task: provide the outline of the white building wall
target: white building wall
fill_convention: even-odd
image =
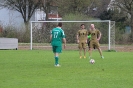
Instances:
[[[35,21],[41,20],[45,20],[46,18],[46,13],[45,12],[40,10],[41,9],[37,9],[35,12]]]

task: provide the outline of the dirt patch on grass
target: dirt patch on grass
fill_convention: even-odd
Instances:
[[[133,45],[117,45],[119,46],[115,46],[115,50],[118,52],[133,52]],[[51,50],[51,48],[52,50],[51,45],[46,45],[40,44],[42,45],[39,44],[35,44],[37,45],[33,45],[32,49],[35,50]],[[19,44],[18,49],[21,50],[30,50],[31,48],[30,44]],[[65,50],[78,50],[78,45],[76,44],[69,44],[67,45]],[[102,51],[106,51],[105,50],[107,51],[108,49],[109,51],[108,46],[101,46]]]

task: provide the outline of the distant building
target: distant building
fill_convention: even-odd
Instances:
[[[6,25],[20,26],[24,25],[24,22],[22,16],[19,12],[14,10],[10,10],[6,8],[0,8],[0,25],[5,26],[5,25],[8,26]],[[62,20],[61,16],[59,16],[58,11],[58,7],[53,3],[51,3],[51,7],[49,8],[51,8],[49,13],[48,16],[48,20],[53,20],[54,21],[58,20]],[[46,15],[45,11],[39,10],[41,9],[36,9],[32,16],[30,20],[33,21],[42,21],[46,19]],[[4,3],[5,0],[0,0],[0,3]]]
[[[62,17],[58,15],[60,14],[50,14],[50,12],[48,15],[48,19],[53,21],[57,21],[62,20]]]
[[[40,9],[36,9],[35,12],[35,21],[45,21],[46,17],[46,13],[42,10]],[[55,12],[55,10],[51,10],[50,14],[49,12],[48,15],[48,20],[53,21],[63,20],[62,19],[61,15],[60,17],[57,11],[57,8]]]
[[[119,12],[120,14],[121,10],[117,5],[116,7],[117,2],[114,0],[110,0],[110,2],[107,8],[107,10],[112,10],[113,12],[116,8]]]

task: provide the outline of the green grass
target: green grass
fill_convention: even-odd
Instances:
[[[79,59],[79,56],[78,51],[62,51],[64,52],[60,54],[60,59],[59,61],[61,65],[61,67],[57,68],[58,67],[54,67],[54,62],[53,55],[52,51],[36,50],[0,50],[0,88],[133,88],[133,53],[131,52],[103,52],[105,59],[101,59],[98,52],[96,51],[93,52],[93,59],[95,59],[95,64],[91,64],[89,63],[89,59]],[[88,52],[87,55],[88,57]]]

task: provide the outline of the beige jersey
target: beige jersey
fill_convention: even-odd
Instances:
[[[88,33],[89,36],[91,33],[91,39],[89,40],[97,40],[98,36],[99,38],[100,32],[97,28],[96,30],[90,30]]]
[[[77,33],[79,40],[79,42],[86,42],[88,34],[87,30],[86,29],[82,29],[77,32]]]

